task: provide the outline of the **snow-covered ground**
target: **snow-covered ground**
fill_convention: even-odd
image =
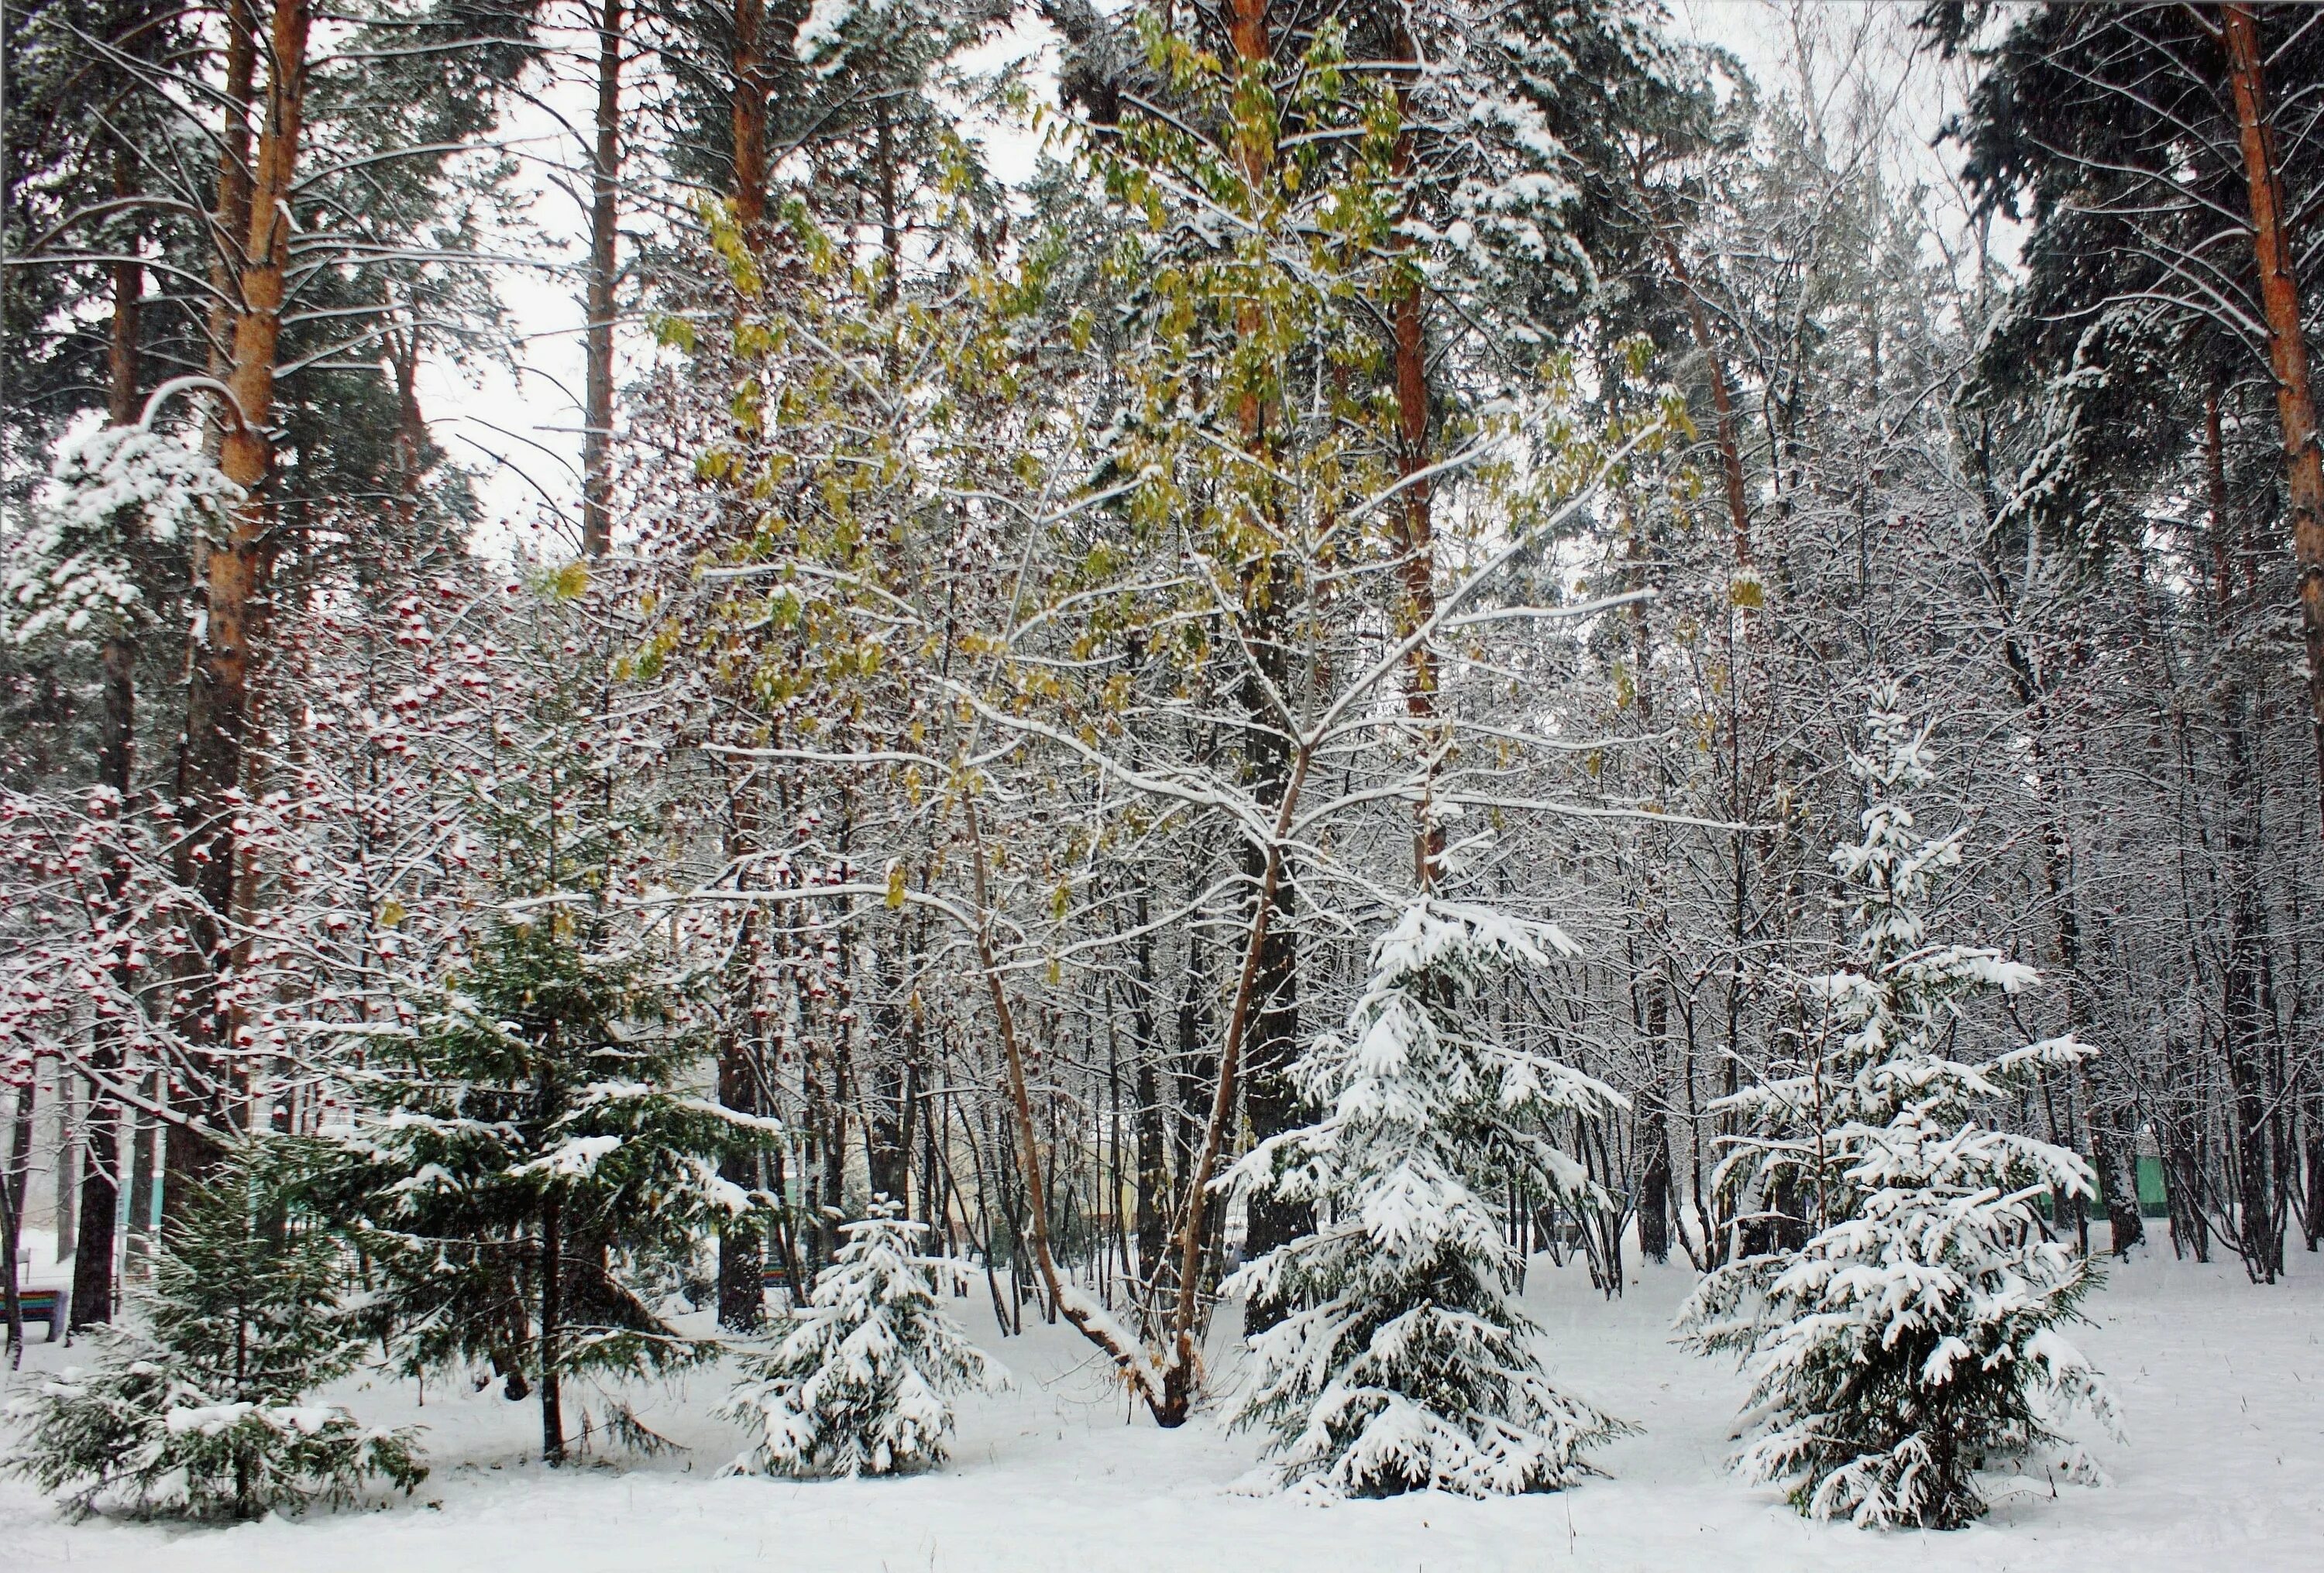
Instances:
[[[1551,1331],[1555,1375],[1577,1392],[1645,1429],[1600,1456],[1609,1477],[1563,1494],[1482,1503],[1436,1496],[1319,1506],[1232,1491],[1256,1458],[1256,1441],[1203,1417],[1174,1435],[1137,1418],[1065,1329],[992,1338],[989,1308],[972,1324],[1019,1375],[1016,1393],[966,1402],[954,1461],[940,1473],[908,1479],[803,1484],[713,1477],[738,1446],[734,1431],[709,1416],[722,1383],[707,1375],[640,1405],[641,1416],[689,1448],[681,1457],[545,1470],[530,1458],[538,1440],[538,1408],[432,1384],[420,1409],[408,1382],[345,1395],[366,1420],[425,1422],[436,1472],[415,1498],[376,1511],[202,1530],[61,1519],[22,1483],[0,1484],[0,1566],[205,1573],[576,1573],[785,1568],[853,1573],[1008,1568],[1011,1573],[1227,1568],[1238,1573],[1485,1569],[2023,1569],[2247,1573],[2324,1567],[2324,1264],[2301,1254],[2289,1283],[2255,1289],[2236,1267],[2146,1259],[2118,1269],[2080,1337],[2124,1394],[2130,1442],[2095,1446],[2115,1481],[2103,1491],[2030,1483],[1978,1526],[1950,1535],[1879,1534],[1802,1522],[1768,1491],[1743,1487],[1721,1468],[1739,1385],[1732,1372],[1670,1348],[1665,1334],[1687,1274],[1656,1272],[1612,1305],[1592,1294],[1579,1269],[1536,1272],[1529,1299]],[[31,1365],[60,1364],[60,1348],[34,1344]]]

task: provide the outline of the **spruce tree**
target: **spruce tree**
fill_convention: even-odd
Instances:
[[[1868,795],[1861,842],[1835,850],[1831,861],[1853,898],[1853,942],[1841,969],[1807,983],[1827,1009],[1827,1039],[1794,1073],[1729,1100],[1757,1125],[1731,1163],[1750,1167],[1764,1195],[1784,1188],[1812,1202],[1816,1232],[1802,1246],[1747,1257],[1708,1276],[1680,1312],[1682,1335],[1698,1349],[1739,1355],[1751,1387],[1740,1473],[1783,1485],[1802,1513],[1869,1526],[1960,1527],[1986,1511],[1978,1470],[2062,1441],[2053,1424],[2079,1406],[2111,1428],[2116,1410],[2108,1388],[2059,1329],[2099,1280],[2098,1268],[2048,1237],[2034,1206],[2043,1193],[2091,1194],[2089,1168],[2067,1149],[1980,1124],[1977,1112],[2043,1066],[2072,1067],[2094,1051],[2068,1038],[2043,1040],[1975,1062],[1956,1058],[1959,1037],[1974,1029],[1962,1007],[1979,995],[2022,993],[2039,981],[2034,970],[1991,950],[1933,940],[1923,912],[1938,880],[1960,862],[1962,832],[1932,839],[1916,831],[1911,798],[1927,781],[1928,728],[1912,724],[1890,683],[1875,690],[1868,750],[1850,761]],[[2094,1473],[2078,1450],[2062,1459],[2074,1474]]]
[[[346,1504],[374,1478],[410,1491],[426,1476],[411,1430],[367,1428],[339,1405],[312,1402],[311,1393],[356,1368],[364,1343],[339,1293],[346,1266],[342,1246],[293,1196],[307,1156],[297,1144],[277,1137],[246,1141],[233,1150],[204,1185],[160,1259],[155,1285],[128,1326],[95,1331],[96,1362],[44,1378],[9,1407],[21,1427],[4,1462],[82,1514],[107,1503],[143,1514],[246,1519],[316,1498]]]
[[[794,1326],[771,1353],[750,1360],[725,1412],[752,1430],[756,1440],[733,1467],[739,1473],[862,1475],[896,1473],[941,1463],[954,1421],[948,1394],[1006,1384],[1002,1368],[965,1339],[938,1301],[935,1280],[958,1272],[954,1264],[919,1254],[918,1246],[928,1226],[902,1219],[900,1205],[880,1197],[867,1219],[843,1226],[844,1245],[816,1281],[808,1304],[796,1311]]]
[[[380,1037],[357,1090],[364,1103],[334,1182],[345,1215],[356,1220],[377,1280],[368,1315],[410,1370],[474,1365],[501,1377],[512,1400],[540,1392],[545,1460],[561,1462],[568,1438],[562,1384],[571,1375],[644,1376],[678,1369],[715,1354],[715,1344],[682,1336],[656,1307],[650,1270],[688,1259],[715,1221],[747,1214],[763,1200],[718,1176],[719,1157],[775,1122],[729,1110],[687,1087],[700,1043],[669,1028],[661,999],[630,960],[589,947],[583,924],[555,910],[530,923],[501,923],[487,933],[410,1037]]]
[[[1306,1099],[1323,1111],[1318,1122],[1260,1144],[1230,1175],[1236,1188],[1312,1205],[1316,1228],[1242,1268],[1222,1289],[1295,1308],[1249,1342],[1257,1367],[1234,1423],[1268,1429],[1279,1480],[1332,1495],[1383,1495],[1429,1488],[1480,1495],[1560,1488],[1588,1472],[1582,1453],[1628,1428],[1551,1384],[1532,1346],[1539,1329],[1515,1303],[1520,1268],[1498,1199],[1517,1176],[1584,1205],[1603,1203],[1582,1167],[1545,1134],[1555,1117],[1597,1118],[1622,1103],[1611,1090],[1564,1063],[1498,1041],[1483,991],[1498,972],[1574,950],[1559,929],[1424,897],[1374,946],[1370,980],[1341,1035],[1322,1039],[1296,1068]]]

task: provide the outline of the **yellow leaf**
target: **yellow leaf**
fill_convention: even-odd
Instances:
[[[548,576],[545,586],[549,594],[555,600],[568,602],[577,600],[586,593],[590,574],[586,561],[577,559],[565,565]]]

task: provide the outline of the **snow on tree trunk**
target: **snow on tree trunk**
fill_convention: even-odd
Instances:
[[[1932,942],[1922,912],[1936,880],[1960,861],[1961,832],[1931,840],[1916,832],[1909,798],[1925,784],[1928,731],[1901,714],[1897,686],[1886,683],[1873,695],[1870,750],[1850,760],[1868,794],[1861,842],[1834,851],[1831,861],[1854,898],[1854,939],[1843,968],[1805,984],[1828,1008],[1827,1041],[1793,1074],[1729,1100],[1757,1125],[1729,1163],[1752,1168],[1764,1191],[1784,1184],[1816,1203],[1815,1233],[1802,1247],[1750,1256],[1708,1276],[1681,1311],[1680,1330],[1696,1348],[1740,1356],[1751,1389],[1738,1470],[1750,1479],[1782,1484],[1803,1514],[1872,1526],[1959,1527],[1985,1512],[1978,1471],[2064,1441],[2052,1426],[2078,1407],[2113,1430],[2117,1413],[2110,1389],[2058,1330],[2100,1277],[2096,1266],[2048,1238],[2034,1207],[2043,1193],[2092,1195],[2089,1168],[2065,1148],[1979,1125],[1973,1112],[2042,1066],[2073,1067],[2095,1052],[2065,1037],[2017,1046],[1983,1062],[1953,1058],[1976,1026],[1961,1006],[1979,994],[2020,994],[2039,981],[2034,970],[1986,949]],[[2077,1449],[2061,1461],[2081,1478],[2097,1473]]]
[[[1425,897],[1411,905],[1373,949],[1371,977],[1342,1034],[1320,1040],[1296,1069],[1307,1099],[1324,1111],[1319,1122],[1260,1144],[1226,1177],[1238,1191],[1313,1204],[1317,1228],[1240,1269],[1223,1290],[1296,1308],[1249,1342],[1257,1365],[1234,1422],[1272,1431],[1270,1449],[1278,1483],[1324,1495],[1381,1495],[1427,1488],[1480,1495],[1560,1488],[1589,1471],[1581,1454],[1628,1428],[1550,1384],[1533,1348],[1537,1328],[1514,1302],[1520,1265],[1495,1200],[1520,1173],[1584,1205],[1602,1201],[1580,1165],[1545,1135],[1554,1116],[1600,1117],[1623,1102],[1609,1088],[1553,1059],[1508,1047],[1493,1036],[1482,989],[1499,970],[1574,952],[1558,929]]]
[[[842,1227],[844,1242],[832,1263],[818,1274],[807,1305],[794,1311],[794,1326],[770,1353],[752,1358],[724,1412],[755,1433],[753,1444],[730,1467],[736,1473],[857,1476],[897,1473],[942,1463],[954,1419],[947,1395],[967,1390],[997,1390],[1009,1381],[1002,1367],[969,1342],[938,1301],[937,1280],[961,1273],[957,1264],[919,1254],[917,1247],[929,1226],[900,1218],[900,1204],[880,1198],[868,1219]]]

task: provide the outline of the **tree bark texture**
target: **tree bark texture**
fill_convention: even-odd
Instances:
[[[615,291],[617,262],[618,186],[622,155],[620,127],[623,16],[621,0],[601,0],[586,293],[585,440],[584,444],[583,551],[592,561],[603,557],[610,546]]]

